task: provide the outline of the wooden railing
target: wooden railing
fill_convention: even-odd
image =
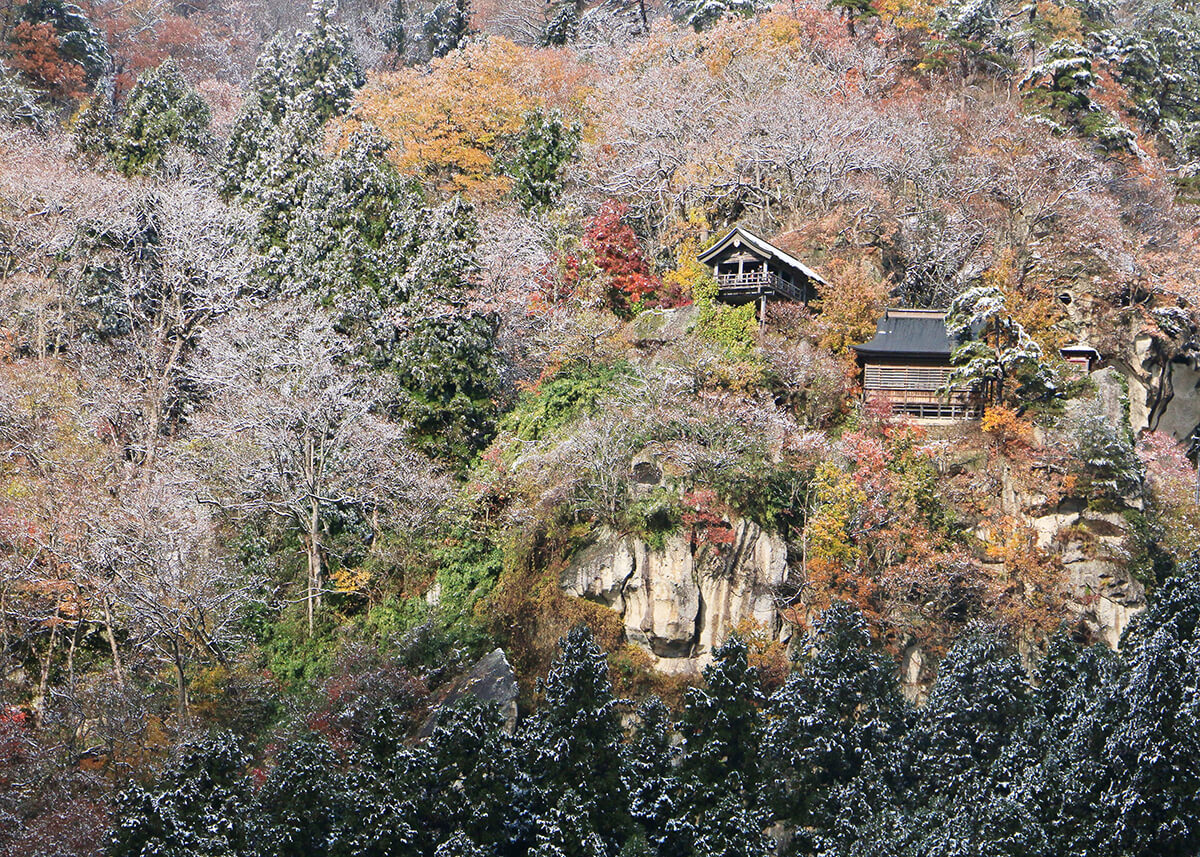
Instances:
[[[957,388],[944,395],[936,389],[909,389],[865,387],[863,393],[866,401],[887,402],[892,414],[909,416],[921,419],[972,419],[981,416],[981,408],[978,396],[969,389]]]
[[[801,290],[770,271],[754,270],[738,274],[724,274],[718,275],[719,296],[724,298],[753,297],[776,295],[793,300],[802,300]]]

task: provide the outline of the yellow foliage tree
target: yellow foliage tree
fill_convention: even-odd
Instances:
[[[816,308],[819,313],[816,323],[820,345],[838,354],[846,353],[850,346],[867,341],[871,336],[884,307],[888,291],[887,284],[877,276],[863,263],[857,263],[841,259],[834,259],[826,267],[831,284],[823,290]]]
[[[587,91],[585,74],[571,54],[560,50],[523,48],[501,37],[471,44],[431,63],[427,69],[410,68],[376,75],[360,93],[349,116],[341,121],[337,131],[340,146],[365,124],[374,125],[393,146],[388,156],[402,174],[418,178],[430,191],[439,194],[461,193],[477,201],[498,198],[512,186],[500,163],[513,137],[521,131],[526,113],[537,108],[558,108],[571,119],[581,119],[581,107]]]

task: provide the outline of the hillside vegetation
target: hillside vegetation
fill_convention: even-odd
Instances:
[[[572,2],[320,0],[308,10],[283,3],[26,0],[0,15],[0,855],[589,855],[1186,855],[1200,850],[1197,436],[1200,412],[1200,17],[1188,3],[948,0]],[[854,354],[888,306],[947,308],[950,327],[976,333],[955,355],[955,380],[986,391],[982,418],[930,427],[864,403]],[[725,305],[700,254],[735,224],[768,239],[828,280],[814,304]],[[512,667],[518,719],[462,690],[467,674],[497,647]],[[1059,349],[1079,342],[1100,352],[1103,368],[1088,375],[1064,362]]]

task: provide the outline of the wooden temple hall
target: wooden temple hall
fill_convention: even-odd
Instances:
[[[982,403],[977,392],[965,386],[945,390],[952,369],[951,354],[957,344],[948,333],[945,324],[945,311],[936,309],[888,309],[878,324],[874,338],[864,344],[853,347],[863,374],[864,401],[890,403],[893,413],[926,420],[967,419],[979,417]]]
[[[742,304],[757,301],[761,310],[769,300],[797,301],[806,304],[817,296],[819,286],[827,286],[827,281],[796,258],[740,227],[735,227],[697,257],[700,263],[711,266],[719,287],[718,300],[730,304]]]

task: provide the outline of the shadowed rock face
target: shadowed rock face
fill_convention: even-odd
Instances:
[[[502,649],[498,648],[479,660],[468,673],[456,680],[443,700],[431,713],[422,726],[418,736],[425,738],[432,734],[439,721],[441,713],[469,695],[484,704],[495,703],[505,718],[505,730],[511,732],[515,727],[518,715],[517,699],[519,690],[514,672]]]
[[[709,661],[711,652],[742,620],[753,619],[777,634],[781,631],[774,595],[787,573],[787,550],[782,538],[745,519],[733,521],[734,543],[719,549],[711,545],[694,545],[689,532],[668,534],[661,549],[651,549],[642,539],[602,529],[595,543],[578,553],[562,575],[559,583],[566,592],[605,604],[623,617],[627,638],[655,655],[658,668],[666,673],[695,673]]]

